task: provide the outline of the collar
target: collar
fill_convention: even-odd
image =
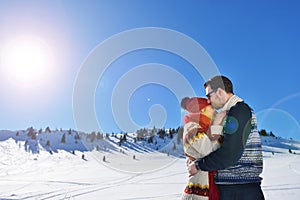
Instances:
[[[230,97],[222,108],[221,110],[224,111],[224,110],[228,110],[233,106],[237,104],[235,103],[241,102],[244,100],[239,97],[235,95],[234,95]]]

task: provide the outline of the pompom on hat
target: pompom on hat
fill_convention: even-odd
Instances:
[[[190,97],[186,97],[182,99],[181,103],[181,107],[191,113],[200,113],[201,109],[211,104],[208,103],[206,98],[198,97],[188,98]]]

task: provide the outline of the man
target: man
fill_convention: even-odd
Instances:
[[[257,128],[256,118],[251,108],[240,98],[234,94],[231,81],[226,76],[215,76],[204,84],[206,91],[206,95],[213,108],[221,110],[216,116],[210,128],[210,134],[223,134],[224,139],[221,147],[217,150],[204,157],[188,163],[188,170],[190,175],[196,174],[198,170],[210,171],[217,170],[217,174],[215,176],[215,183],[219,186],[221,200],[260,200],[265,199],[260,185],[262,179],[259,175],[261,174],[263,166],[262,159],[262,153],[260,137]]]

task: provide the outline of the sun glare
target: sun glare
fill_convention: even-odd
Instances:
[[[12,83],[20,88],[31,88],[35,87],[42,86],[46,77],[46,76],[50,74],[53,66],[53,60],[51,55],[51,51],[47,44],[41,40],[36,38],[30,37],[21,37],[23,38],[18,38],[7,43],[4,47],[2,53],[2,64],[1,62],[2,69],[2,73],[9,82]]]

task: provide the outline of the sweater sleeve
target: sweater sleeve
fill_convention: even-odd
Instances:
[[[251,111],[248,105],[243,102],[239,102],[229,110],[228,114],[227,114],[223,130],[223,134],[224,138],[223,142],[220,148],[203,158],[197,159],[195,162],[196,168],[206,171],[217,170],[224,169],[233,165],[240,159],[244,150],[245,144],[250,132],[251,116]]]
[[[185,154],[194,158],[201,158],[207,155],[212,152],[213,146],[214,148],[213,143],[207,135],[206,132],[198,123],[194,122],[190,122],[186,124],[185,123],[183,136],[184,150]]]

